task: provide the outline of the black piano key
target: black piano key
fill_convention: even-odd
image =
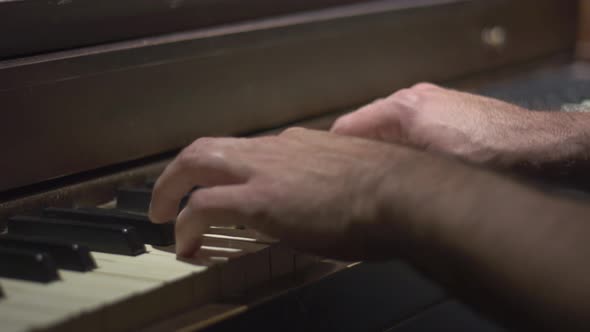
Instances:
[[[157,180],[157,178],[150,178],[145,181],[145,186],[151,189],[153,189]]]
[[[145,253],[146,249],[139,235],[134,227],[130,226],[123,226],[107,224],[103,225],[98,225],[94,223],[89,223],[66,220],[24,216],[17,216],[9,219],[8,226],[8,234],[35,237],[46,239],[51,239],[75,243],[86,246],[92,251],[134,256]]]
[[[0,248],[29,250],[45,252],[51,255],[59,268],[69,270],[83,272],[90,271],[96,268],[96,264],[90,253],[88,247],[76,244],[51,240],[45,240],[18,236],[6,235],[0,237]]]
[[[151,195],[153,187],[124,187],[117,190],[117,209],[146,213],[148,212],[151,200]],[[200,187],[194,187],[188,194],[183,197],[179,205],[179,211],[181,211],[187,203],[191,193]]]
[[[171,245],[175,243],[174,234],[174,224],[157,224],[151,223],[148,217],[144,215],[135,214],[117,210],[94,208],[73,209],[63,208],[47,208],[43,210],[43,215],[52,218],[65,219],[91,223],[102,225],[107,224],[123,226],[127,225],[135,228],[143,242],[148,244],[162,246]]]
[[[5,295],[2,287],[1,286],[0,284],[0,299],[4,297],[5,297]]]
[[[139,212],[146,213],[149,209],[150,204],[151,200],[151,195],[152,189],[147,187],[124,187],[117,190],[117,208],[119,209]]]
[[[32,281],[45,283],[60,279],[57,271],[57,267],[54,261],[50,255],[40,251],[36,251],[17,249],[0,248],[0,276],[2,277]]]

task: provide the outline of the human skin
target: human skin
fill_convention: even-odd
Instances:
[[[590,326],[588,311],[590,307],[590,225],[587,221],[590,210],[585,204],[549,196],[490,172],[449,158],[396,144],[302,129],[290,129],[280,135],[254,138],[212,138],[198,139],[169,164],[155,185],[150,212],[151,221],[161,223],[176,219],[177,254],[190,257],[198,251],[204,231],[211,225],[244,225],[275,237],[295,248],[335,258],[371,260],[401,258],[448,287],[462,298],[510,321],[524,322],[526,328],[545,329],[587,330]],[[205,187],[194,192],[182,212],[176,216],[180,200],[196,185]]]
[[[590,114],[585,112],[541,112],[531,111],[502,101],[443,88],[429,83],[420,83],[410,88],[400,90],[390,96],[378,100],[354,112],[339,118],[331,128],[332,132],[344,135],[349,135],[389,142],[402,143],[429,151],[434,151],[456,156],[466,161],[478,163],[500,169],[520,168],[529,171],[547,168],[554,172],[563,172],[566,167],[579,166],[587,169],[590,152]]]

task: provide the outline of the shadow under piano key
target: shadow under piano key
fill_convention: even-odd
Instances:
[[[0,238],[0,248],[11,249],[35,250],[49,254],[55,261],[58,268],[63,269],[81,272],[90,271],[97,267],[90,253],[89,248],[75,243],[43,239],[37,239],[11,235],[2,235]]]
[[[75,209],[61,208],[47,208],[42,211],[44,216],[50,218],[60,218],[74,221],[91,223],[99,225],[106,225],[104,224],[123,226],[129,226],[136,229],[143,243],[154,245],[165,246],[174,244],[174,226],[172,223],[162,224],[153,224],[146,215],[135,214],[113,209],[89,208],[79,208]]]
[[[45,239],[52,239],[77,243],[86,246],[92,251],[96,251],[123,255],[136,256],[145,253],[146,249],[137,231],[134,227],[106,224],[102,225],[68,220],[44,218],[24,216],[17,216],[10,218],[8,225],[8,234],[24,236]]]
[[[45,283],[55,281],[60,279],[56,264],[51,256],[43,252],[36,250],[19,249],[9,248],[0,248],[0,277],[3,277]]]

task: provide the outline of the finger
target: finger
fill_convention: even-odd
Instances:
[[[209,226],[204,218],[197,218],[192,210],[189,206],[186,206],[180,213],[175,224],[175,229],[176,251],[177,255],[181,257],[192,257],[201,246],[202,244],[203,234],[205,233]]]
[[[155,184],[151,200],[149,215],[153,222],[161,223],[173,220],[176,216],[181,199],[195,186],[209,186],[230,184],[244,182],[247,178],[246,166],[242,165],[239,159],[232,158],[231,151],[227,146],[238,144],[238,140],[232,139],[211,139],[204,141],[197,141],[183,152],[172,162],[166,168]]]
[[[378,135],[379,129],[383,124],[386,119],[388,114],[394,111],[387,108],[388,103],[387,100],[382,99],[359,109],[359,110],[341,117],[337,119],[330,130],[333,133],[344,135],[355,136],[374,139],[379,139]]]
[[[400,108],[402,105],[391,99],[387,99],[374,104],[369,105],[353,113],[346,115],[335,122],[330,131],[335,134],[361,137],[371,139],[388,141],[393,142],[397,142],[401,137],[401,129]]]
[[[176,247],[178,255],[184,257],[192,257],[200,247],[202,243],[203,234],[207,231],[210,226],[225,226],[248,225],[252,224],[247,212],[247,206],[250,196],[247,192],[247,185],[232,185],[230,186],[221,186],[201,189],[194,192],[191,196],[187,205],[179,215],[176,224]]]
[[[311,129],[304,128],[298,127],[292,127],[283,131],[279,136],[287,138],[291,141],[304,142],[306,146],[313,144],[321,146],[330,145],[328,142],[326,145],[325,141],[326,137],[330,137],[333,139],[339,139],[343,137],[337,136],[325,130]],[[284,145],[287,143],[283,142],[281,143]]]

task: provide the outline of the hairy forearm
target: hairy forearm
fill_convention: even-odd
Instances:
[[[531,178],[543,179],[544,181],[560,183],[575,187],[590,188],[590,177],[587,172],[590,167],[590,113],[586,112],[530,112],[523,125],[528,129],[518,129],[510,131],[518,134],[517,138],[506,147],[504,154],[511,159],[509,170],[516,174]]]
[[[399,243],[393,245],[409,262],[457,292],[464,299],[482,307],[494,315],[526,322],[529,327],[551,329],[560,328],[581,329],[590,328],[590,267],[588,260],[590,253],[590,223],[585,220],[590,213],[590,209],[584,206],[550,197],[496,175],[446,160],[427,157],[419,162],[429,165],[411,170],[397,170],[397,181],[384,191],[385,202],[399,202],[388,205],[387,216],[391,232],[402,232],[409,237],[400,247]],[[422,183],[400,183],[398,175],[412,173],[414,179],[423,179]],[[400,230],[399,220],[409,221],[406,229]]]

